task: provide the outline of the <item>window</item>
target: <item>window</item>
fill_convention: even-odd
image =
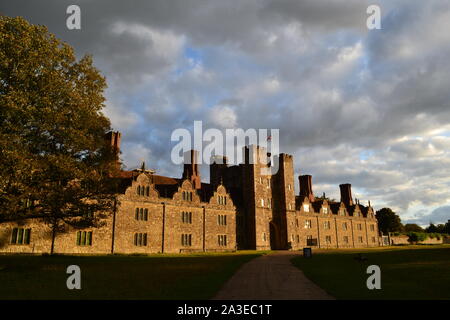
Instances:
[[[221,246],[227,246],[227,235],[218,235],[218,245]]]
[[[309,204],[304,204],[303,207],[304,212],[309,212]]]
[[[265,180],[267,181],[267,187],[269,190],[270,186],[270,179]]]
[[[348,236],[345,236],[343,237],[344,243],[348,244],[349,242],[349,240]]]
[[[326,243],[327,244],[331,244],[331,236],[327,236],[325,237]]]
[[[182,234],[181,241],[182,246],[191,246],[192,244],[192,235],[190,234]]]
[[[299,243],[300,241],[299,235],[296,235],[296,242]]]
[[[312,235],[308,235],[307,238],[307,246],[317,246],[317,239],[314,238],[313,240]]]
[[[137,186],[137,195],[143,196],[145,195],[149,196],[149,187],[139,186]]]
[[[183,191],[182,195],[182,199],[186,201],[192,201],[192,192],[184,191]]]
[[[192,224],[192,212],[184,212],[183,210],[182,215],[182,222],[185,223]]]
[[[288,190],[291,190],[291,184],[288,184]]]
[[[370,226],[370,230],[373,231],[375,230],[375,227],[372,223]]]
[[[357,228],[358,230],[362,230],[362,224],[357,224]]]
[[[265,242],[266,240],[266,233],[263,233],[262,236],[263,241]]]
[[[340,208],[339,211],[339,215],[344,216],[345,216],[345,209],[344,208]]]
[[[225,215],[218,215],[218,225],[227,225],[227,216]]]
[[[348,228],[347,222],[343,222],[342,227],[343,230],[347,230]]]
[[[297,218],[295,221],[296,228],[297,227],[299,227],[299,223]]]
[[[312,221],[310,220],[305,220],[305,223],[304,228],[308,229],[312,228]]]
[[[261,206],[264,207],[264,199],[261,199]]]
[[[135,219],[138,220],[144,221],[148,221],[148,209],[146,208],[136,208],[135,211]]]
[[[324,229],[330,229],[330,221],[325,221],[324,224]]]
[[[324,214],[328,214],[328,208],[326,207],[322,207],[322,210]]]
[[[371,238],[373,243],[377,242],[376,241],[376,238],[374,237]]]
[[[268,207],[271,208],[272,208],[272,199],[270,198],[268,198]]]
[[[147,246],[147,233],[135,233],[134,236],[134,245],[137,246]]]
[[[289,203],[289,210],[292,210],[292,205],[293,204]]]
[[[226,205],[226,197],[224,196],[218,196],[218,203],[222,205]]]
[[[85,231],[78,231],[77,234],[77,245],[80,246],[92,246],[92,231],[87,232]]]
[[[31,230],[30,228],[26,229],[22,228],[13,228],[12,233],[11,240],[11,244],[20,244],[18,245],[25,244],[30,244],[31,234]]]
[[[364,237],[360,236],[358,238],[359,243],[362,243],[363,242],[363,238]]]

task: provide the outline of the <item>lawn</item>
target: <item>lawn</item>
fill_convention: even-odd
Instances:
[[[242,264],[264,253],[265,252],[244,251],[235,253],[174,255],[128,256],[48,256],[0,255],[0,300],[9,299],[159,299],[163,300],[188,299],[210,299]],[[66,286],[67,275],[66,268],[70,265],[78,265],[81,269],[81,290],[68,290]]]
[[[355,250],[314,250],[312,259],[297,257],[292,260],[293,264],[302,270],[307,277],[338,299],[450,299],[450,245],[440,245],[428,246],[422,245],[418,246],[392,247]],[[381,290],[369,290],[366,285],[366,281],[370,274],[365,273],[368,265],[378,265],[381,270]],[[360,252],[368,261],[362,261],[355,259]]]

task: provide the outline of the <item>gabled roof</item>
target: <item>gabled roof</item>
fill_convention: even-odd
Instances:
[[[331,208],[332,213],[337,215],[338,213],[339,215],[339,210],[341,207],[341,202],[329,202],[330,210]]]

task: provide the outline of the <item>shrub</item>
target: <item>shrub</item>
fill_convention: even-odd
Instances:
[[[406,235],[408,236],[408,241],[411,243],[417,243],[423,241],[427,238],[427,234],[423,233],[415,232],[410,232]]]

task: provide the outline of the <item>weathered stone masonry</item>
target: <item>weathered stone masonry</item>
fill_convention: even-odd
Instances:
[[[117,196],[117,206],[113,213],[109,215],[102,227],[82,230],[76,230],[68,226],[66,232],[56,234],[54,252],[66,254],[157,253],[172,253],[218,251],[232,251],[238,249],[300,249],[304,247],[337,248],[370,247],[379,245],[378,225],[372,206],[365,206],[353,201],[349,184],[340,185],[341,202],[329,202],[323,199],[316,199],[313,193],[311,176],[305,175],[299,177],[300,187],[299,195],[295,195],[293,157],[282,153],[274,159],[279,165],[279,170],[273,175],[263,175],[261,169],[270,167],[266,150],[258,146],[244,147],[245,161],[241,164],[229,167],[224,156],[210,166],[210,184],[202,183],[197,164],[197,151],[189,151],[190,163],[185,164],[181,180],[157,175],[153,170],[121,171],[122,191]],[[36,219],[17,223],[4,223],[0,225],[0,253],[49,253],[51,245],[51,231],[48,226]],[[111,133],[107,137],[118,152],[120,145],[120,133]]]

